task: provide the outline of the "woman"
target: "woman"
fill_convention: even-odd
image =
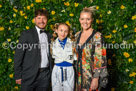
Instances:
[[[77,64],[77,78],[78,78],[76,82],[76,90],[79,91],[93,91],[91,90],[99,91],[100,89],[99,82],[100,78],[103,78],[107,76],[108,75],[107,73],[106,64],[107,66],[106,55],[106,49],[102,46],[103,42],[102,36],[100,32],[98,32],[92,28],[93,19],[94,19],[93,17],[95,9],[95,6],[94,6],[87,8],[88,7],[83,8],[83,9],[80,14],[80,19],[79,19],[81,26],[83,30],[76,33],[76,44],[77,44],[76,48],[75,52],[76,51],[78,59]],[[107,84],[103,82],[102,84]]]

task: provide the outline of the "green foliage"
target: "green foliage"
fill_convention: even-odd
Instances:
[[[6,46],[13,41],[17,43],[21,32],[34,27],[34,23],[32,21],[34,17],[34,13],[35,9],[44,8],[48,10],[50,14],[50,15],[46,29],[48,32],[53,33],[52,28],[53,30],[52,26],[56,23],[61,22],[66,22],[71,26],[73,33],[75,33],[81,29],[79,21],[80,12],[85,6],[89,7],[90,6],[96,5],[97,10],[96,13],[94,24],[93,28],[99,31],[103,34],[105,42],[111,44],[133,44],[133,48],[122,48],[124,49],[118,48],[108,49],[108,58],[109,80],[110,88],[112,88],[112,91],[115,89],[117,91],[136,91],[136,55],[136,46],[135,48],[136,42],[136,1],[134,0],[85,0],[81,3],[77,3],[73,0],[12,0],[15,2],[9,2],[9,0],[0,0],[0,39],[1,43],[0,50],[0,91],[14,91],[19,90],[20,86],[19,88],[17,84],[16,85],[13,77],[14,75],[14,70],[13,72],[14,67],[13,64],[14,48],[9,48],[5,49],[1,46]],[[41,2],[35,2],[37,1],[43,1]],[[13,44],[12,46],[14,45],[15,46],[17,44]]]

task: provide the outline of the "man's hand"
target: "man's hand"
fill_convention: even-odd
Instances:
[[[16,84],[21,84],[21,80],[23,79],[17,79],[16,82]]]
[[[98,87],[98,79],[100,78],[93,78],[91,84],[90,88],[92,89],[90,90],[96,90]]]

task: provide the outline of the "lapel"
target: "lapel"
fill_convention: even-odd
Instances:
[[[38,33],[35,27],[32,29],[32,33],[34,40],[35,38],[36,43],[39,43],[39,38]]]

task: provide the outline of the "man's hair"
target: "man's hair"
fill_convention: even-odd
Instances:
[[[36,18],[39,14],[41,16],[42,15],[47,17],[48,19],[49,15],[49,14],[47,10],[43,9],[38,9],[36,10],[35,11],[35,16]]]

